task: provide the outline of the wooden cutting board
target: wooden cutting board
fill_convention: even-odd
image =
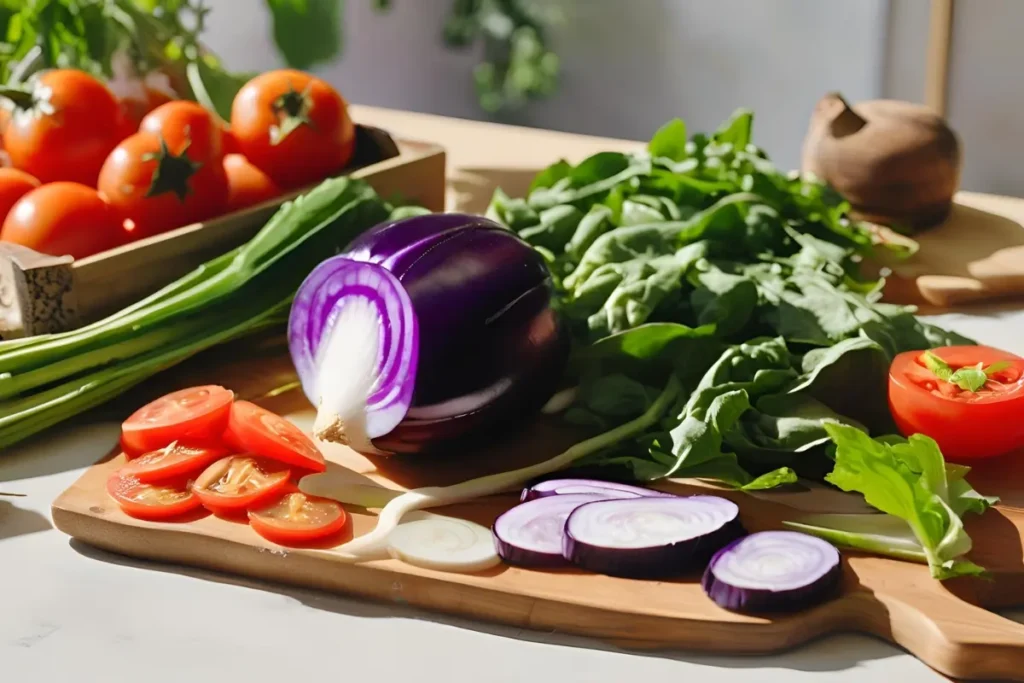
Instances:
[[[925,566],[844,552],[845,579],[841,595],[833,601],[796,614],[769,617],[738,615],[715,606],[703,593],[696,575],[669,581],[638,581],[595,575],[576,570],[537,571],[501,566],[471,576],[427,570],[387,558],[352,564],[327,548],[284,548],[265,541],[245,525],[203,515],[178,523],[152,523],[125,516],[105,492],[105,480],[124,460],[114,453],[90,469],[53,503],[53,521],[64,533],[104,549],[127,555],[404,604],[528,628],[578,633],[634,648],[666,648],[746,654],[782,651],[835,631],[871,633],[903,647],[940,672],[959,678],[1024,680],[1024,627],[984,609],[1024,606],[1024,501],[1024,467],[1009,468],[1009,477],[981,470],[978,480],[992,486],[981,490],[1006,496],[1010,504],[967,522],[976,546],[971,558],[992,571],[995,580],[962,579],[941,584],[931,579]],[[437,458],[368,459],[341,447],[326,451],[331,476],[347,482],[398,488],[448,483],[537,461],[559,452],[573,439],[552,422],[539,421],[488,449]],[[179,385],[218,382],[308,427],[314,414],[301,393],[293,390],[267,398],[264,393],[294,379],[288,359],[271,345],[258,355],[250,345],[244,361],[232,346],[208,354],[133,395],[136,402]],[[796,513],[792,506],[811,511],[820,505],[821,491],[752,496],[722,491],[741,505],[743,523],[751,531],[775,527]],[[514,496],[499,496],[434,511],[487,524],[516,501]],[[360,536],[374,526],[374,514],[354,507],[348,535]],[[697,482],[677,481],[661,487],[682,494],[707,488]],[[115,410],[127,412],[132,408],[124,403]]]
[[[956,197],[952,212],[944,223],[912,236],[921,245],[918,253],[907,261],[885,263],[894,273],[887,283],[885,294],[888,300],[920,305],[925,310],[935,310],[992,300],[1024,297],[1024,199],[965,192],[959,192]]]

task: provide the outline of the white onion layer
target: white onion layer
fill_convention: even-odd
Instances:
[[[577,541],[594,546],[622,549],[657,547],[685,541],[709,534],[722,528],[723,524],[735,520],[739,508],[731,501],[711,496],[691,496],[684,498],[665,497],[635,498],[582,506],[573,513],[569,525],[569,532]]]
[[[495,523],[494,533],[504,542],[519,549],[535,553],[547,554],[561,556],[566,520],[571,513],[582,504],[606,499],[607,496],[595,493],[579,493],[570,495],[554,496],[532,500],[518,505],[498,517]]]
[[[725,552],[720,553],[712,565],[711,570],[716,579],[735,588],[778,592],[798,589],[814,583],[834,568],[840,561],[839,551],[826,541],[802,533],[777,531],[763,534],[753,534],[738,541]]]
[[[388,551],[392,557],[416,566],[443,571],[472,573],[485,570],[500,564],[500,559],[495,550],[490,530],[476,523],[459,519],[433,515],[427,518],[402,523],[389,534]]]
[[[366,428],[367,399],[374,392],[378,378],[376,370],[383,335],[379,309],[366,297],[351,297],[338,307],[333,320],[328,323],[325,340],[320,345],[316,359],[317,379],[316,385],[320,395],[319,409],[314,429],[315,434],[323,433],[337,423],[343,424],[348,445],[360,452],[375,452]]]

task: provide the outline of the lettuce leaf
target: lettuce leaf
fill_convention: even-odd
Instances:
[[[934,578],[945,579],[959,576],[984,574],[985,570],[964,557],[971,550],[971,540],[964,527],[961,515],[967,512],[981,513],[998,500],[980,495],[964,479],[967,468],[946,465],[935,441],[918,433],[905,440],[896,438],[874,439],[855,427],[829,422],[824,427],[836,445],[835,468],[825,479],[844,491],[861,493],[869,504],[885,515],[819,515],[786,524],[838,544],[896,557],[926,562]]]

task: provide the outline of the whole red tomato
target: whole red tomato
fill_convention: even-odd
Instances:
[[[27,193],[40,186],[40,181],[29,174],[14,168],[0,168],[0,223],[6,217],[17,201]]]
[[[217,159],[222,155],[223,137],[222,123],[206,109],[197,103],[189,101],[173,101],[159,106],[149,113],[142,119],[139,130],[163,137],[169,149],[178,154],[187,149],[189,159],[204,161]]]
[[[220,160],[198,161],[193,159],[188,151],[173,152],[161,137],[146,132],[139,132],[125,139],[111,153],[101,170],[98,187],[102,194],[128,224],[129,229],[136,238],[150,236],[220,215],[225,207],[227,196],[227,180]]]
[[[324,81],[304,72],[293,70],[278,70],[262,74],[249,81],[237,94],[232,104],[231,128],[243,154],[284,188],[295,188],[319,181],[341,170],[350,160],[354,152],[355,128],[348,114],[346,102],[337,91]]]
[[[82,258],[125,244],[127,236],[116,213],[100,196],[95,189],[77,183],[61,181],[43,185],[29,192],[16,202],[6,218],[0,231],[0,240],[21,244],[42,253],[56,256],[70,255],[76,258]]]
[[[1024,447],[1024,423],[1019,418],[1024,407],[1024,359],[1011,353],[985,346],[956,346],[935,349],[930,352],[951,372],[963,369],[988,371],[980,378],[984,381],[973,390],[965,389],[956,382],[945,379],[928,367],[924,352],[915,351],[899,354],[892,363],[889,374],[889,402],[892,415],[901,432],[908,436],[915,433],[925,434],[936,441],[948,461],[963,461],[1006,454]]]
[[[253,165],[241,154],[227,154],[223,160],[223,166],[227,177],[228,187],[227,211],[234,211],[261,203],[280,195],[281,191],[271,178],[262,171]]]
[[[17,99],[4,133],[4,145],[13,166],[29,173],[45,183],[61,180],[72,181],[93,186],[106,157],[118,142],[123,131],[120,107],[115,97],[105,85],[87,73],[71,69],[59,69],[45,72],[32,82],[30,93]]]

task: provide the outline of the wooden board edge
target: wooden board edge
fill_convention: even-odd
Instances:
[[[877,636],[904,649],[941,674],[965,680],[1024,680],[1024,627],[984,608],[967,603],[949,590],[936,590],[932,584],[917,586],[896,578],[910,565],[885,558],[854,555],[846,557],[850,564],[843,596],[810,610],[774,618],[717,618],[714,612],[696,610],[680,616],[645,601],[637,612],[599,597],[612,585],[570,597],[571,577],[562,577],[556,590],[528,581],[491,581],[494,574],[466,575],[420,569],[391,559],[350,565],[323,551],[279,548],[252,535],[201,526],[151,523],[124,516],[96,487],[113,465],[107,457],[88,469],[52,503],[52,518],[56,528],[87,544],[122,555],[221,572],[234,577],[394,603],[518,628],[578,635],[633,649],[702,651],[738,655],[775,653],[795,648],[826,634],[844,632]],[[865,562],[877,565],[872,584],[862,585],[859,571]],[[898,566],[891,566],[880,584],[878,571],[894,561]],[[899,584],[899,592],[886,590],[889,583]]]
[[[145,560],[187,566],[270,583],[419,608],[423,610],[543,632],[556,632],[592,638],[609,644],[645,650],[679,649],[694,652],[712,652],[739,655],[761,655],[793,649],[837,630],[840,623],[857,624],[856,611],[863,602],[863,597],[833,603],[832,610],[819,610],[815,619],[783,620],[741,624],[626,613],[503,591],[498,601],[494,590],[473,585],[446,581],[442,572],[396,575],[371,563],[357,564],[338,563],[301,550],[278,551],[173,528],[154,528],[124,524],[66,506],[62,496],[52,504],[53,526],[74,539],[110,552]],[[167,551],[180,536],[191,536],[189,552]],[[738,650],[734,641],[737,629],[742,629],[747,646]],[[632,631],[660,634],[658,639],[630,637]],[[835,608],[842,610],[848,619],[835,619]]]

